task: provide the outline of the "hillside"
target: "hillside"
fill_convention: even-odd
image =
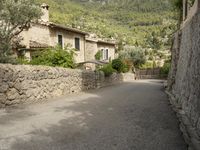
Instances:
[[[161,38],[167,38],[174,31],[176,22],[176,18],[169,2],[169,0],[122,0],[124,1],[118,0],[58,0],[38,0],[38,2],[42,3],[44,2],[50,5],[50,17],[51,21],[62,24],[72,27],[78,27],[86,31],[90,32],[94,32],[102,37],[112,37],[131,45],[138,44],[146,47],[146,39],[153,34],[155,34]],[[165,44],[165,48],[166,46],[169,44]]]

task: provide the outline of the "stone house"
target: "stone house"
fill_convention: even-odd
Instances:
[[[103,56],[102,60],[108,61],[110,59],[114,59],[115,57],[115,43],[107,42],[103,40],[99,40],[98,38],[92,39],[86,38],[89,37],[89,33],[73,28],[66,27],[49,21],[49,6],[46,4],[42,4],[41,8],[43,13],[43,15],[40,20],[39,19],[37,23],[31,23],[31,27],[28,29],[23,31],[20,35],[23,39],[20,45],[22,45],[18,50],[18,55],[24,55],[26,58],[31,59],[34,55],[36,51],[41,50],[45,48],[52,47],[59,45],[63,48],[66,46],[70,46],[72,48],[76,49],[74,58],[76,63],[83,63],[87,61],[90,61],[95,60],[95,54],[99,51],[97,50],[102,50]]]
[[[96,38],[86,37],[86,50],[87,52],[85,56],[87,64],[86,63],[86,68],[89,68],[94,69],[95,67],[95,63],[93,63],[94,62],[95,58],[95,56],[99,51],[101,55],[100,61],[96,63],[98,64],[102,62],[106,62],[107,63],[111,60],[115,59],[116,57],[116,52],[115,54],[116,48],[116,43],[113,41],[109,41],[103,40]],[[90,63],[92,59],[92,63]]]

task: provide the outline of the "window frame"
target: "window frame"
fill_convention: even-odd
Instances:
[[[75,45],[74,46],[77,51],[80,51],[81,49],[81,44],[80,37],[75,37],[74,39],[74,43]],[[77,43],[78,44],[78,48],[77,45]],[[77,42],[78,40],[78,43]]]
[[[107,47],[105,50],[105,60],[109,60],[109,51]]]
[[[109,60],[109,49],[107,48],[102,48],[101,50],[102,56],[102,60]]]
[[[57,35],[57,43],[60,47],[61,46],[62,49],[64,49],[64,40],[63,36],[64,38],[63,34],[59,33]],[[60,44],[59,37],[61,37],[61,42]]]

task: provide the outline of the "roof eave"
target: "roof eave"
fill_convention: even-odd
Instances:
[[[77,29],[66,27],[65,26],[53,23],[49,23],[49,26],[55,28],[60,28],[64,30],[66,30],[72,32],[73,32],[84,35],[89,35],[89,33],[82,31],[81,31]]]

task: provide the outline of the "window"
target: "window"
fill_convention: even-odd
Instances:
[[[58,35],[58,45],[62,47],[63,49],[63,36],[62,35]]]
[[[103,49],[101,50],[102,54],[102,59],[104,60],[108,60],[109,55],[108,57],[109,54],[108,49]]]
[[[104,49],[101,49],[101,59],[104,60]]]
[[[75,48],[76,50],[80,50],[80,38],[75,38]]]
[[[106,49],[105,52],[105,60],[108,60],[108,49]]]

